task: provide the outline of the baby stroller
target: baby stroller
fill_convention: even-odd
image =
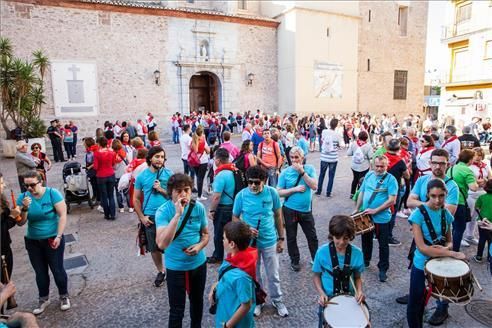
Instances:
[[[92,201],[92,197],[88,185],[88,178],[86,174],[82,169],[81,163],[75,162],[69,162],[64,165],[62,173],[63,174],[64,188],[65,199],[67,206],[67,213],[70,213],[70,204],[80,204],[87,201],[91,209],[95,206]]]

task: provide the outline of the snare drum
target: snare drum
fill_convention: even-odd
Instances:
[[[351,216],[355,223],[356,229],[356,235],[364,234],[373,231],[375,227],[371,217],[369,214],[363,214],[363,212],[359,212],[352,215]]]
[[[330,299],[330,302],[336,303],[338,304],[328,304],[323,313],[325,322],[327,326],[332,328],[345,327],[364,328],[369,326],[369,322],[367,318],[370,318],[369,310],[365,304],[358,304],[354,296],[347,295],[339,295]]]
[[[468,303],[473,295],[474,291],[472,272],[468,264],[464,261],[449,257],[441,257],[439,258],[430,259],[425,265],[424,269],[426,278],[432,289],[432,296],[438,299],[445,300],[455,303]]]

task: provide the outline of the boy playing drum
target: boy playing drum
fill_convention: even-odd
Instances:
[[[322,245],[316,253],[313,266],[313,280],[315,287],[319,294],[319,304],[323,307],[327,305],[330,298],[339,294],[354,294],[352,286],[355,280],[357,303],[363,303],[365,296],[362,291],[362,283],[361,274],[364,270],[364,264],[363,255],[361,249],[349,243],[355,238],[355,224],[353,219],[348,216],[342,215],[336,215],[331,218],[329,225],[329,237],[330,243]],[[351,278],[354,281],[350,282]]]

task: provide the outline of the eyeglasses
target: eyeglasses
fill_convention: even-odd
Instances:
[[[41,183],[39,181],[38,182],[29,184],[24,183],[26,184],[24,184],[26,188],[34,188],[37,184]]]
[[[257,186],[261,185],[261,182],[263,181],[259,180],[250,180],[252,179],[248,180],[248,184],[250,185],[254,184],[255,185],[259,185]]]
[[[421,142],[424,143],[422,142],[427,142],[427,141],[423,139],[419,141]]]
[[[444,166],[448,164],[445,162],[439,162],[431,161],[431,165],[433,165]]]
[[[290,158],[293,159],[298,159],[302,157],[298,156],[292,156],[291,154]]]
[[[41,149],[38,147],[33,147],[33,149]]]

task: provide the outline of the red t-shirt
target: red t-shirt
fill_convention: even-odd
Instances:
[[[96,171],[96,177],[101,178],[109,177],[114,175],[114,171],[113,167],[115,164],[115,155],[114,151],[110,150],[111,151],[98,151],[94,153],[94,168]]]

